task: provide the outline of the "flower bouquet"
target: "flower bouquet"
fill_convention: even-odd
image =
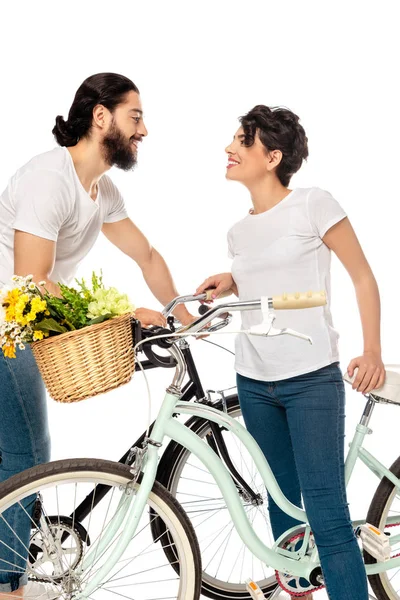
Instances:
[[[84,280],[76,280],[78,287],[74,288],[59,284],[61,298],[47,292],[44,282],[34,283],[31,276],[23,277],[13,276],[12,286],[0,289],[0,344],[5,358],[14,359],[18,348],[23,351],[29,343],[48,390],[53,399],[63,402],[72,402],[99,394],[129,381],[134,371],[134,363],[131,322],[135,308],[129,301],[127,295],[119,293],[115,288],[105,288],[101,277],[93,273],[90,288]]]

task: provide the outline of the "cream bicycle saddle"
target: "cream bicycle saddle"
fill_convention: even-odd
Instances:
[[[380,388],[373,390],[372,394],[392,403],[400,404],[400,365],[385,365],[386,373],[385,383]],[[347,371],[343,376],[344,380],[349,383],[353,383],[356,376],[357,370],[351,379],[347,373]]]

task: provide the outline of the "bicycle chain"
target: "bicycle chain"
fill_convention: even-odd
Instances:
[[[275,571],[277,581],[282,590],[294,597],[298,597],[300,598],[306,596],[311,593],[322,589],[326,586],[322,585],[318,587],[315,587],[310,584],[310,588],[305,591],[297,592],[293,590],[286,587],[284,582],[289,576],[285,574],[278,571]],[[303,533],[298,534],[288,540],[285,545],[285,548],[297,540],[303,538],[305,534]],[[385,526],[385,529],[393,527],[400,526],[400,522],[391,524]],[[391,556],[391,560],[395,558],[400,557],[400,553]]]
[[[323,589],[326,586],[322,585],[317,587],[308,582],[310,585],[306,590],[300,591],[296,591],[296,589],[290,588],[284,583],[293,579],[293,576],[276,570],[275,573],[277,582],[282,589],[291,596],[300,598],[308,595],[316,591]],[[289,545],[294,543],[295,541],[304,537],[305,533],[303,532],[294,536],[287,541],[283,547],[286,549]]]

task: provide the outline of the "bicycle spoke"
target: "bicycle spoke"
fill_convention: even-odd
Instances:
[[[158,517],[155,517],[143,526],[143,528],[136,532],[135,537],[139,536],[141,532],[148,528],[151,523],[155,521]],[[160,538],[163,534],[162,533],[159,537],[149,543],[146,549],[155,544]],[[131,561],[138,557],[140,555],[137,555],[134,557],[124,559],[118,563],[127,561]],[[92,572],[92,575],[95,575],[99,569],[97,569]],[[154,551],[158,551],[161,549],[156,549],[158,550],[154,550]],[[141,555],[143,556],[142,552]]]
[[[236,559],[234,563],[233,564],[232,569],[228,577],[228,581],[230,580],[233,572],[234,572],[237,561],[240,559],[240,555],[242,551],[243,550],[244,552],[244,548],[241,550],[240,550]]]
[[[224,552],[223,554],[222,552],[221,557],[219,564],[217,565],[217,569],[215,573],[215,577],[217,577],[218,573],[222,563],[222,561],[224,557]],[[226,542],[225,549],[225,551],[228,546],[230,540],[234,529],[232,528],[227,537]]]
[[[152,541],[152,545],[156,544],[165,534],[163,532],[156,538]],[[115,576],[121,572],[128,565],[124,565],[122,568],[113,575],[112,579],[110,579],[106,581],[116,580]],[[133,557],[130,559],[128,564],[130,564],[140,556],[144,556],[142,552]],[[158,549],[158,551],[163,551],[166,546],[162,546],[164,547]],[[150,546],[150,543],[149,545],[143,550],[147,550]],[[172,543],[167,546],[172,547]],[[151,522],[152,521],[147,525],[150,526]],[[154,521],[155,519],[151,520]],[[146,551],[145,554],[147,554]]]
[[[75,482],[74,495],[74,500],[73,504],[74,508],[72,520],[72,531],[74,531],[75,521],[75,515],[76,501],[77,485]],[[72,551],[72,548],[73,538],[71,534],[71,544],[70,548]],[[70,561],[69,567],[69,571],[71,572],[72,562]]]
[[[230,532],[229,530],[225,537],[222,541],[220,545],[212,556],[207,564],[204,568],[207,569],[210,565],[211,563],[214,559],[218,552],[225,542],[227,538],[231,536],[234,529],[234,525],[231,525]],[[208,545],[208,546],[204,548],[204,552],[206,551],[211,544]],[[229,525],[226,525],[221,532],[225,530],[228,526]],[[214,538],[214,542],[220,534],[219,534]]]
[[[186,477],[181,477],[182,480],[191,481],[208,485],[212,485],[216,487],[218,487],[215,481],[204,481],[199,479]]]
[[[208,475],[210,475],[209,471],[208,471],[205,469],[198,466],[191,464],[193,463],[187,462],[187,465]]]
[[[56,549],[61,570],[61,572],[63,571],[62,566],[64,561],[63,560],[64,556],[59,551],[59,547],[55,544],[53,545],[57,548]],[[50,522],[49,515],[47,514],[45,506],[41,506],[41,509],[44,515],[44,518],[48,520],[47,521],[49,524],[49,528],[50,526]],[[66,566],[70,575],[71,575],[71,569],[67,559],[66,560]],[[54,543],[54,539],[50,529],[49,533],[52,538],[53,543]],[[44,532],[41,532],[43,538]]]

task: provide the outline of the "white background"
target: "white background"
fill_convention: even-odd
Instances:
[[[119,72],[131,78],[140,88],[149,135],[140,150],[139,166],[134,173],[111,172],[112,177],[124,194],[130,215],[166,259],[181,293],[190,293],[208,275],[229,269],[225,236],[229,226],[246,214],[250,205],[247,191],[237,184],[225,182],[225,149],[238,125],[237,118],[257,104],[284,105],[299,114],[309,139],[310,160],[292,180],[292,186],[319,186],[330,191],[343,205],[353,224],[378,281],[382,297],[383,325],[382,339],[385,362],[400,363],[398,306],[399,298],[398,268],[400,208],[398,186],[399,139],[400,135],[398,76],[399,54],[396,2],[335,2],[205,1],[199,2],[49,1],[23,2],[17,0],[0,5],[1,102],[0,185],[3,189],[14,171],[33,156],[55,146],[51,133],[57,113],[66,117],[76,89],[87,76],[102,71]],[[143,430],[147,413],[142,377],[138,375],[128,387],[71,407],[49,402],[54,458],[83,455],[118,458]],[[106,283],[129,293],[135,305],[160,308],[142,280],[139,268],[101,238],[79,274],[103,269]],[[362,352],[361,331],[353,287],[343,267],[334,258],[332,306],[335,326],[339,329],[342,366]],[[368,440],[368,448],[390,463],[399,455],[398,430],[400,411],[397,407],[378,407],[372,425],[376,434]],[[231,358],[201,342],[195,342],[195,350],[206,387],[227,386],[235,382]],[[354,517],[364,513],[376,481],[360,466],[348,493]],[[347,434],[355,427],[364,403],[362,397],[349,390],[347,410]],[[160,395],[171,377],[171,370],[150,373],[154,411],[160,403]],[[216,338],[232,348],[232,338]]]

